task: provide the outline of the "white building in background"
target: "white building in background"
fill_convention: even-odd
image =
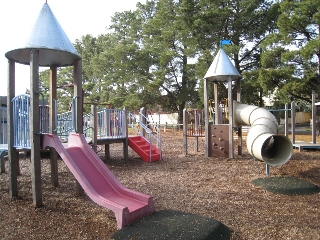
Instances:
[[[161,114],[153,113],[148,115],[148,119],[151,123],[152,122],[159,124],[177,124],[178,122],[178,113],[165,114]]]
[[[174,125],[178,124],[178,113],[165,113],[161,114],[157,113],[153,113],[151,114],[147,114],[147,116],[148,120],[152,123],[158,124],[165,125],[165,124]],[[136,119],[139,119],[139,115],[135,114]]]

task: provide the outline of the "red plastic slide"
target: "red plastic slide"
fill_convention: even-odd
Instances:
[[[75,133],[70,133],[67,144],[62,144],[58,136],[50,134],[43,134],[43,149],[47,147],[54,147],[77,180],[89,197],[96,203],[113,211],[117,220],[117,224],[120,229],[134,221],[147,215],[155,210],[154,204],[152,196],[147,195],[128,189],[121,184],[87,143],[83,135]]]

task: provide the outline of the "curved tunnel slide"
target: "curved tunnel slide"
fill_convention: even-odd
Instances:
[[[125,187],[118,181],[114,175],[106,166],[98,156],[87,143],[83,135],[76,133],[70,133],[67,144],[62,144],[58,136],[50,134],[43,134],[43,150],[47,147],[54,147],[58,153],[70,170],[89,197],[98,204],[113,211],[115,215],[118,227],[120,229],[134,221],[147,215],[155,210],[153,199],[152,197],[129,189]]]
[[[278,134],[278,123],[274,115],[267,110],[263,108],[251,105],[244,104],[234,101],[233,107],[234,115],[234,126],[238,126],[245,125],[250,126],[247,137],[247,148],[249,153],[257,159],[261,160],[265,162],[271,166],[277,166],[285,164],[291,158],[293,150],[293,146],[291,141],[286,136]]]

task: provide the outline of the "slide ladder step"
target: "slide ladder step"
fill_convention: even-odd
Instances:
[[[128,143],[131,148],[146,162],[154,162],[160,160],[161,156],[161,154],[160,150],[153,145],[151,145],[151,156],[150,153],[150,143],[141,136],[134,136],[128,138]]]

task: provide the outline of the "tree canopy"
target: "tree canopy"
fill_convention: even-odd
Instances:
[[[261,67],[258,74],[258,81],[265,91],[273,91],[276,95],[277,100],[282,102],[291,100],[311,102],[311,93],[319,93],[320,77],[319,79],[320,47],[319,31],[320,23],[320,17],[319,13],[320,5],[320,0],[306,0],[304,1],[282,1],[280,4],[280,14],[277,21],[277,28],[275,32],[267,36],[266,40],[261,44],[262,48],[261,61]]]
[[[220,46],[220,40],[230,39],[233,44],[223,47],[242,76],[242,102],[263,106],[263,97],[274,93],[278,102],[285,103],[292,98],[310,101],[312,91],[319,92],[319,70],[320,52],[319,25],[320,17],[319,12],[320,0],[290,1],[246,0],[149,0],[144,4],[138,3],[136,10],[115,13],[107,32],[96,37],[86,35],[75,41],[74,45],[82,58],[83,66],[83,85],[85,102],[108,103],[117,108],[128,107],[130,111],[143,107],[157,111],[179,112],[179,122],[182,122],[182,112],[184,108],[203,108],[203,78]],[[62,87],[59,91],[60,111],[66,110],[71,99],[71,92],[69,88]],[[58,78],[58,85],[65,86],[72,83],[72,70],[69,68],[59,69]],[[44,71],[41,75],[43,84],[42,88],[47,90],[49,73]],[[227,97],[224,84],[220,82],[219,98]],[[208,94],[213,94],[211,88]]]

